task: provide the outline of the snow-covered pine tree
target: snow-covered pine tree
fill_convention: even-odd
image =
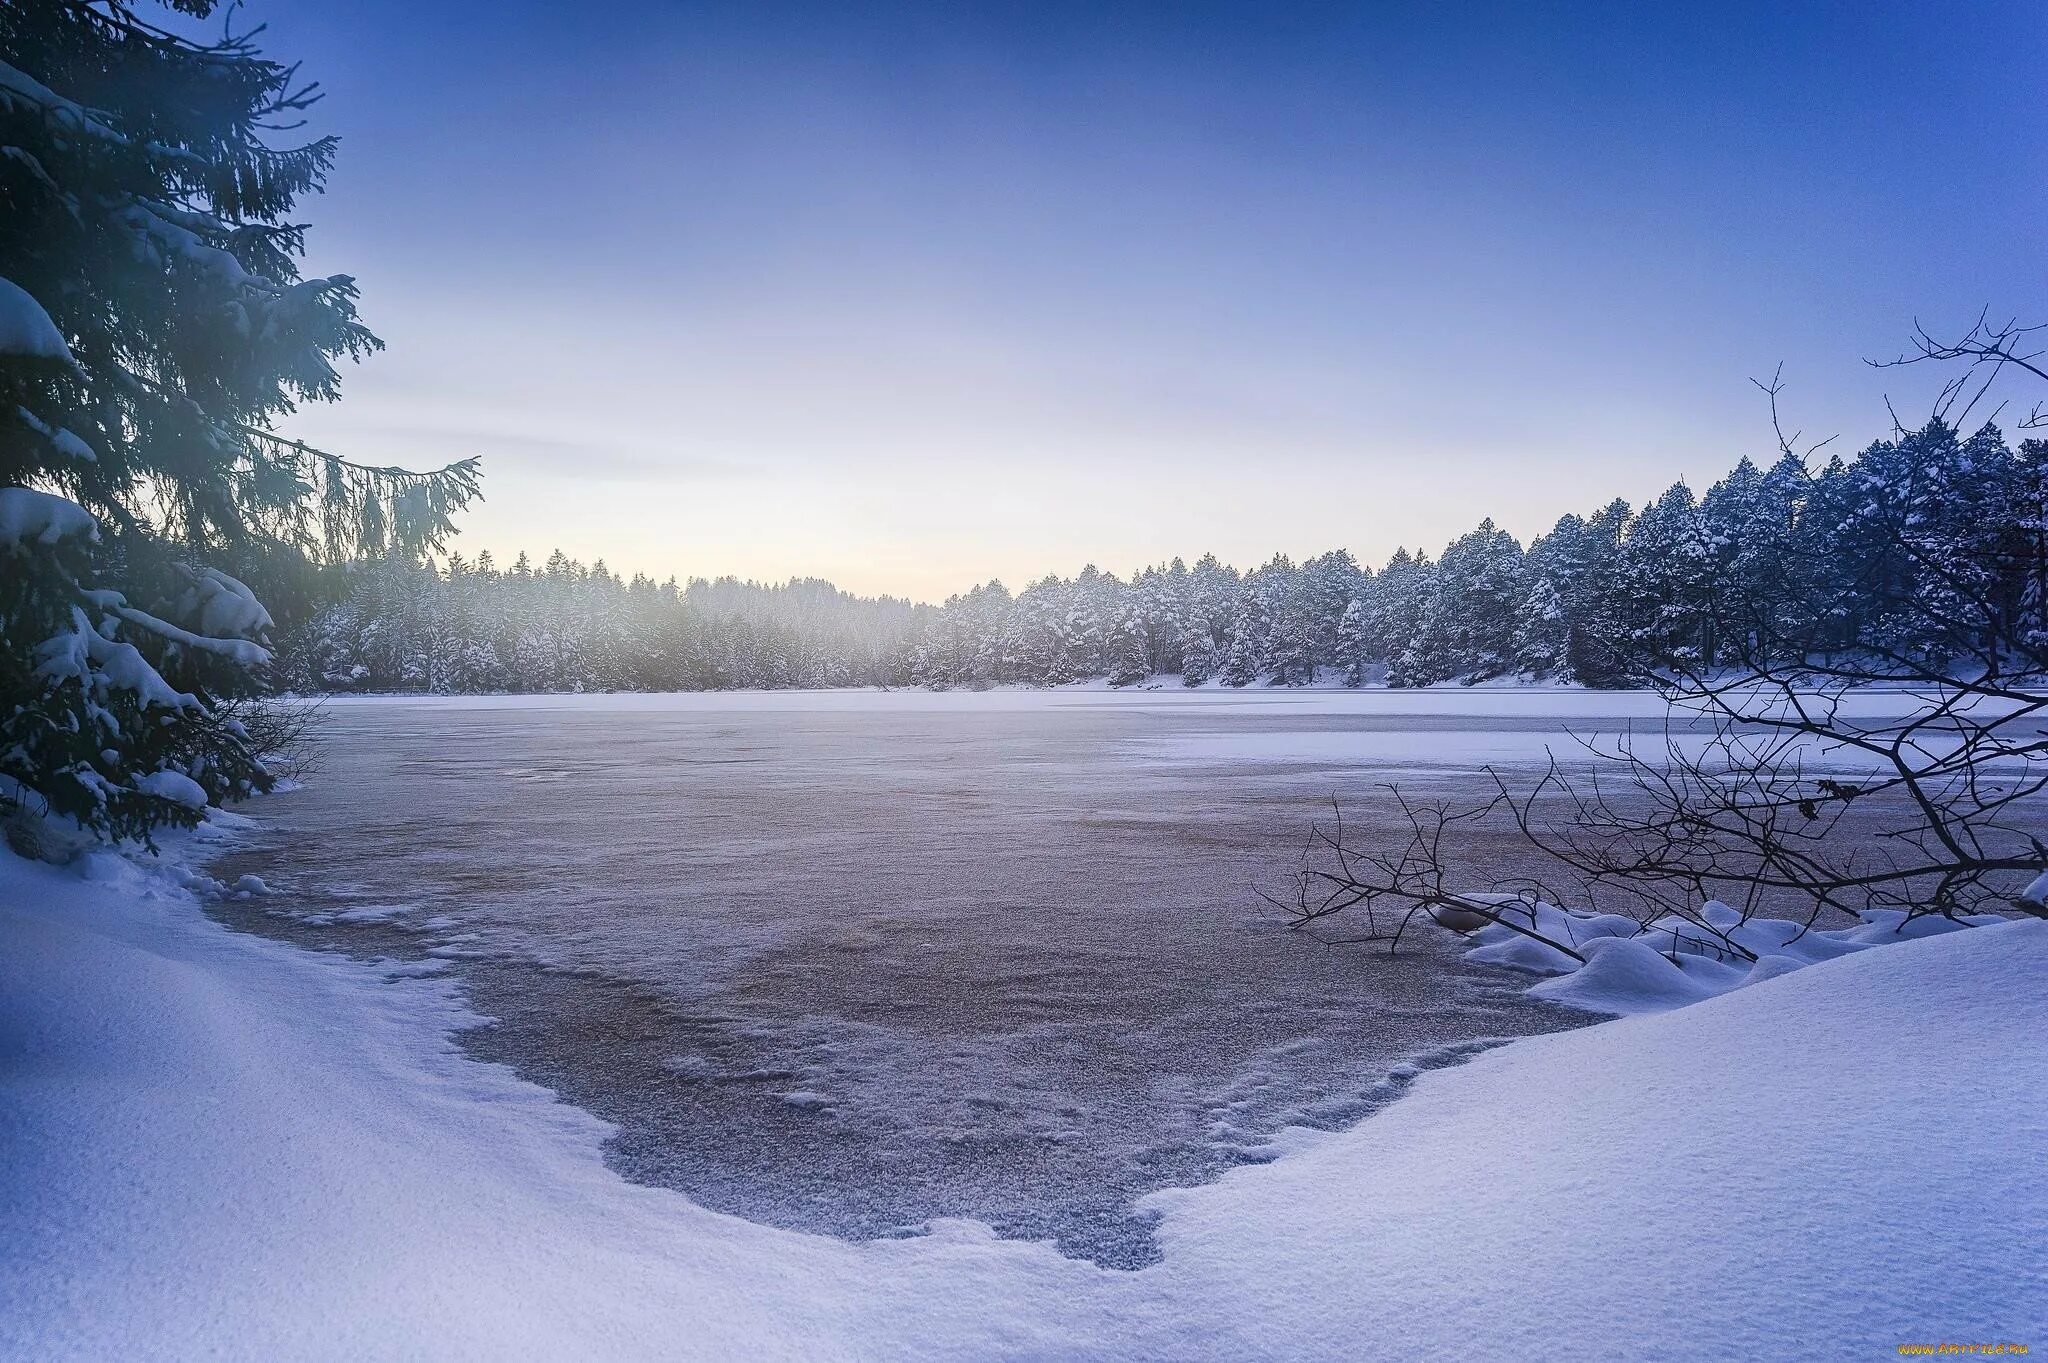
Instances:
[[[1635,517],[1627,500],[1616,498],[1588,519],[1579,538],[1567,583],[1561,590],[1566,626],[1563,672],[1573,680],[1590,687],[1622,687],[1641,674],[1641,661],[1628,646],[1620,579],[1621,546]]]
[[[268,662],[269,613],[221,565],[276,552],[323,551],[333,557],[437,545],[477,486],[474,460],[421,476],[353,465],[278,436],[272,427],[300,402],[337,396],[336,359],[367,354],[378,342],[356,319],[352,279],[298,277],[303,229],[289,220],[296,200],[319,188],[336,150],[331,139],[273,146],[274,129],[310,105],[316,93],[240,35],[198,44],[147,23],[132,4],[34,0],[0,6],[0,559],[0,802],[34,814],[53,810],[102,835],[144,838],[160,823],[193,824],[205,805],[264,788],[270,781],[251,740],[216,701],[252,687]],[[175,9],[205,18],[212,0],[176,0]]]
[[[1121,594],[1121,585],[1113,575],[1105,575],[1092,563],[1086,565],[1068,589],[1065,628],[1070,669],[1075,678],[1095,676],[1103,672],[1107,622],[1115,618],[1117,597]]]
[[[1552,576],[1546,573],[1536,574],[1517,615],[1514,644],[1514,666],[1517,671],[1532,678],[1571,679],[1565,664],[1569,626],[1562,597]]]
[[[1218,662],[1216,641],[1206,624],[1192,618],[1185,624],[1179,643],[1182,682],[1185,687],[1193,688],[1203,685],[1215,674]]]
[[[1310,604],[1295,594],[1282,601],[1269,636],[1268,661],[1270,672],[1269,683],[1278,686],[1308,686],[1315,681],[1317,651]]]
[[[1470,682],[1497,675],[1513,667],[1516,615],[1525,602],[1521,547],[1508,532],[1499,530],[1490,519],[1449,546],[1436,567],[1434,593],[1401,670],[1406,685],[1425,685],[1458,677]]]
[[[1413,645],[1432,587],[1434,566],[1425,555],[1411,556],[1405,548],[1398,548],[1383,569],[1370,580],[1364,597],[1367,619],[1367,646],[1369,657],[1386,662],[1391,667]]]
[[[1183,560],[1176,556],[1166,568],[1153,576],[1147,607],[1147,630],[1152,668],[1156,673],[1179,674],[1183,667],[1182,643],[1185,637],[1191,612],[1191,593],[1190,576]]]
[[[1248,578],[1241,586],[1230,633],[1231,642],[1218,677],[1226,685],[1239,688],[1249,685],[1263,675],[1267,665],[1267,648],[1270,626],[1265,593],[1256,580]]]
[[[1229,637],[1237,609],[1240,575],[1234,568],[1222,564],[1212,552],[1199,559],[1189,573],[1189,606],[1191,621],[1205,627],[1211,639],[1219,641]]]
[[[1527,589],[1517,614],[1514,643],[1514,669],[1527,677],[1570,680],[1566,660],[1570,623],[1564,598],[1574,587],[1584,553],[1586,522],[1576,514],[1562,515],[1550,531],[1532,542],[1525,557],[1524,572]]]
[[[1355,597],[1346,606],[1340,618],[1335,642],[1333,664],[1343,669],[1343,685],[1355,689],[1365,685],[1370,660],[1367,638],[1367,620],[1363,602]]]
[[[1135,607],[1127,607],[1118,617],[1110,630],[1105,650],[1105,663],[1110,686],[1117,687],[1133,685],[1144,680],[1149,674],[1143,623]]]
[[[1304,612],[1313,665],[1343,665],[1337,657],[1337,643],[1343,617],[1349,605],[1363,595],[1370,576],[1347,550],[1337,549],[1320,555],[1304,563],[1300,571],[1299,603]]]
[[[1678,482],[1640,513],[1631,525],[1617,559],[1617,594],[1630,646],[1646,666],[1665,660],[1710,668],[1715,665],[1715,560],[1694,496],[1686,485]]]

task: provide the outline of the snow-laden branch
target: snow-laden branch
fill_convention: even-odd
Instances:
[[[30,546],[53,546],[68,540],[95,541],[99,538],[97,522],[85,509],[63,497],[23,487],[0,488],[0,553],[17,554],[28,552]]]
[[[75,360],[61,332],[49,314],[35,298],[12,281],[0,276],[0,356],[53,361],[67,365],[75,365]]]

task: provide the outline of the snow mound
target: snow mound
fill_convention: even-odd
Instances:
[[[1586,964],[1570,973],[1534,985],[1526,992],[1594,1011],[1624,1014],[1662,1010],[1709,998],[1718,991],[1690,974],[1640,938],[1607,937],[1585,943]]]
[[[1699,922],[1671,914],[1644,926],[1626,916],[1566,910],[1551,904],[1494,897],[1489,906],[1504,919],[1473,934],[1467,961],[1554,977],[1529,986],[1530,995],[1583,1010],[1620,1015],[1667,1011],[1776,978],[1810,965],[1879,945],[1924,938],[2007,921],[1992,914],[1953,919],[1934,914],[1911,916],[1896,910],[1869,910],[1857,926],[1817,931],[1790,920],[1750,917],[1716,900],[1703,905]]]

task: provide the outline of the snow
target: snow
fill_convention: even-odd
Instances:
[[[30,544],[53,545],[68,539],[97,540],[97,522],[85,509],[63,497],[22,487],[0,488],[0,553],[22,553]]]
[[[1999,924],[1844,954],[1689,1007],[1521,1041],[1454,1068],[1402,1073],[1399,1098],[1347,1133],[1291,1133],[1277,1162],[1150,1198],[1166,1257],[1142,1272],[1112,1272],[951,1220],[909,1238],[857,1244],[753,1225],[616,1178],[599,1159],[605,1125],[453,1047],[448,1030],[473,1023],[450,983],[401,965],[310,953],[217,926],[172,877],[100,852],[63,871],[0,854],[0,1213],[0,1354],[11,1357],[1206,1358],[1424,1357],[1629,1359],[1868,1358],[1917,1340],[2028,1339],[2048,1313],[2039,1237],[2048,1222],[2048,922]],[[1624,978],[1643,961],[1620,943],[1594,952]]]
[[[198,571],[193,591],[201,633],[218,638],[252,639],[274,626],[273,618],[244,583],[215,568],[203,568]]]
[[[72,608],[72,627],[37,646],[38,675],[53,681],[75,679],[96,689],[107,687],[134,692],[147,704],[175,710],[198,707],[197,697],[174,688],[132,644],[106,638],[78,607]]]
[[[1775,978],[1810,965],[1880,945],[2003,923],[1991,914],[1955,919],[1930,914],[1909,918],[1902,910],[1867,910],[1853,927],[1815,930],[1795,921],[1758,916],[1747,919],[1724,903],[1709,901],[1700,914],[1706,926],[1672,914],[1642,926],[1626,916],[1565,910],[1545,902],[1521,903],[1483,895],[1508,922],[1489,924],[1472,935],[1476,944],[1465,956],[1473,962],[1551,976],[1528,989],[1531,996],[1590,1011],[1620,1015],[1667,1011]],[[1581,953],[1583,963],[1549,943],[1559,943]]]
[[[145,793],[169,800],[195,810],[205,808],[208,802],[205,790],[196,782],[181,773],[168,770],[159,770],[136,778],[134,785]]]
[[[81,437],[67,428],[55,427],[44,421],[28,409],[17,405],[15,412],[21,421],[44,438],[58,454],[79,462],[90,463],[98,461],[96,453]]]
[[[29,106],[68,131],[118,145],[128,145],[129,139],[83,106],[58,94],[36,79],[8,63],[0,61],[0,105]]]
[[[676,1195],[622,1183],[599,1160],[606,1126],[495,1067],[462,1059],[446,1031],[472,1021],[445,982],[299,951],[216,926],[165,879],[95,858],[96,880],[0,855],[0,1137],[10,1155],[0,1173],[0,1356],[49,1360],[118,1357],[354,1358],[845,1357],[866,1346],[903,1358],[1043,1355],[1057,1346],[1060,1322],[986,1310],[989,1297],[1056,1297],[1111,1276],[1037,1248],[956,1230],[938,1238],[858,1246],[757,1227],[697,1209]]]
[[[224,657],[244,667],[261,667],[271,660],[270,650],[248,639],[237,637],[219,638],[193,632],[128,604],[121,593],[105,589],[93,589],[82,593],[87,600],[124,621],[183,647]],[[247,625],[250,630],[269,627],[270,617],[254,599],[228,596],[229,605],[216,611],[216,617]],[[214,607],[223,593],[218,592],[213,598],[198,593],[198,599]]]
[[[1871,1358],[1923,1339],[2031,1339],[2048,1316],[2048,1278],[2037,1247],[2048,1216],[2048,1118],[2040,1106],[2048,1059],[2024,1034],[2048,1015],[2048,923],[2026,922],[1963,932],[1860,954],[1681,1010],[1525,1041],[1417,1082],[1409,1095],[1360,1127],[1274,1165],[1228,1175],[1218,1187],[1159,1197],[1168,1265],[1210,1318],[1244,1323],[1215,1337],[1215,1355],[1351,1357],[1364,1339],[1383,1357],[1667,1359]],[[1265,1294],[1280,1294],[1286,1333],[1261,1337],[1275,1314]]]
[[[0,355],[52,360],[70,363],[74,360],[65,340],[46,310],[25,290],[10,280],[0,276]]]

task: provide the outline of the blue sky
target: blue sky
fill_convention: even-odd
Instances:
[[[344,138],[329,196],[307,206],[314,269],[355,273],[388,351],[347,376],[344,402],[297,418],[294,431],[359,457],[421,465],[482,453],[490,501],[469,519],[464,550],[553,549],[655,574],[823,575],[853,589],[940,597],[994,574],[1015,585],[1092,560],[1113,571],[1211,549],[1239,563],[1345,545],[1375,563],[1400,543],[1435,549],[1488,514],[1526,539],[1563,513],[1715,476],[1739,455],[1771,452],[1767,412],[1747,380],[1785,362],[1792,421],[1857,447],[1885,429],[1882,397],[1924,411],[1934,375],[1867,369],[1863,358],[1896,350],[1915,317],[1957,330],[1985,305],[2046,317],[2048,103],[2038,96],[2048,10],[2036,5],[749,5],[473,3],[292,6],[261,0],[243,10],[330,92],[316,123]]]

